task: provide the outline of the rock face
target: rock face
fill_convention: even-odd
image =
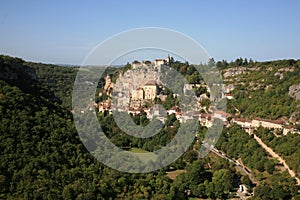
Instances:
[[[234,67],[236,68],[232,68],[225,70],[225,73],[223,74],[225,78],[238,75],[243,74],[245,74],[247,69],[244,67]]]
[[[113,89],[114,84],[113,84],[109,75],[107,75],[105,79],[105,81],[104,92],[110,95],[110,89]]]
[[[293,85],[289,87],[289,96],[290,96],[296,99],[296,100],[300,100],[300,84],[295,84],[297,85]]]
[[[250,68],[244,67],[234,67],[232,68],[231,68],[224,70],[223,74],[224,78],[236,76],[242,74],[247,74],[251,72],[252,71],[257,71],[261,68],[254,67]]]

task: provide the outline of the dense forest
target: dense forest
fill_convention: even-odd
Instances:
[[[254,139],[237,126],[225,128],[216,147],[224,152],[233,159],[240,159],[251,171],[257,182],[253,182],[247,175],[243,173],[232,163],[211,153],[203,159],[198,159],[198,150],[202,143],[195,140],[189,149],[184,155],[169,166],[151,173],[133,174],[117,171],[107,167],[95,159],[86,149],[80,140],[73,123],[73,117],[71,113],[71,97],[73,84],[78,68],[67,66],[59,66],[26,62],[21,59],[7,56],[0,56],[0,192],[0,199],[175,199],[190,199],[195,198],[225,199],[234,198],[240,184],[245,184],[250,192],[254,189],[253,199],[285,199],[300,198],[294,180],[285,172],[280,171],[280,165],[269,157]],[[170,115],[161,133],[152,138],[138,139],[123,134],[109,114],[99,112],[98,117],[101,125],[112,142],[117,145],[129,151],[142,150],[146,152],[155,150],[166,144],[175,134],[180,125],[177,119]],[[262,132],[263,139],[281,154],[285,156],[293,168],[299,172],[299,153],[297,146],[298,137],[289,135],[285,138],[267,138],[267,133]],[[177,62],[172,66],[186,76],[191,83],[196,83],[202,79],[197,71],[190,64]],[[143,127],[149,122],[145,116],[133,116],[134,122]],[[234,91],[237,98],[232,103],[243,107],[245,103],[241,101],[241,97]],[[204,138],[206,128],[199,125],[198,138]],[[295,104],[289,99],[283,99],[291,103],[285,108],[287,116],[291,113],[289,106]],[[284,86],[282,90],[286,91],[290,83],[280,82]],[[255,113],[246,109],[241,113],[250,114]],[[202,94],[208,92],[203,88],[197,92]],[[277,65],[275,61],[261,65]],[[110,69],[107,73],[113,74],[117,69]],[[104,85],[102,77],[99,83],[99,88]],[[295,81],[295,77],[291,74],[289,81]],[[220,68],[225,69],[229,67],[218,64]],[[252,61],[246,64],[260,65]],[[280,92],[273,98],[281,98]],[[262,110],[260,116],[265,116]],[[298,66],[299,62],[292,64]],[[273,85],[278,83],[273,81]]]

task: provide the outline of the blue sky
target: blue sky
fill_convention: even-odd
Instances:
[[[160,0],[144,1],[140,0],[84,1],[36,1],[6,0],[1,2],[0,11],[0,54],[5,54],[20,57],[26,60],[49,63],[68,64],[80,64],[91,50],[98,44],[114,34],[131,29],[145,27],[159,27],[173,29],[183,33],[193,38],[205,48],[211,56],[218,60],[226,59],[232,60],[238,57],[245,57],[257,60],[268,60],[294,58],[300,59],[300,1],[296,0],[283,1],[269,0],[264,1],[256,0],[249,1],[235,0],[212,0],[178,1]]]

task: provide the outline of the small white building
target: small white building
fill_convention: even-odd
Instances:
[[[166,60],[162,59],[155,59],[154,62],[155,65],[162,65],[166,64]]]
[[[225,97],[230,100],[234,98],[232,94],[225,94]]]
[[[295,126],[291,125],[289,126],[285,126],[283,129],[283,135],[287,135],[289,133],[296,134],[300,134],[300,130],[296,129]]]

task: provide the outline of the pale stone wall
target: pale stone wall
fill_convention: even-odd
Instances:
[[[154,64],[157,65],[164,65],[165,64],[165,60],[161,59],[158,59],[154,61]]]
[[[137,88],[139,89],[133,90],[132,95],[132,100],[140,100],[144,99],[144,90],[141,88]]]
[[[283,128],[281,124],[272,123],[270,122],[262,121],[261,124],[261,126],[267,128],[282,129]]]
[[[261,122],[258,120],[254,120],[256,119],[252,120],[252,125],[253,127],[257,127],[261,126]]]
[[[252,126],[254,127],[258,127],[262,126],[262,127],[271,129],[272,128],[277,129],[281,129],[283,128],[283,124],[279,123],[271,122],[273,121],[261,120],[255,119],[253,120],[252,121]]]
[[[157,86],[155,85],[146,85],[143,87],[145,94],[145,99],[150,100],[154,100],[157,94]]]

